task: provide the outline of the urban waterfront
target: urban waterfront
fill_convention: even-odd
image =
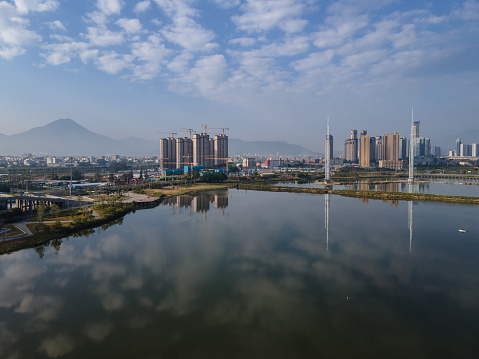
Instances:
[[[0,357],[39,358],[98,358],[107,356],[121,358],[190,358],[243,357],[311,358],[315,357],[429,358],[472,357],[479,349],[476,337],[479,328],[479,207],[446,203],[365,201],[338,196],[229,190],[169,199],[164,205],[125,216],[122,224],[77,238],[69,238],[45,248],[25,250],[0,257]]]

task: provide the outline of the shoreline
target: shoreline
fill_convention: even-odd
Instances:
[[[316,194],[330,194],[353,198],[359,198],[377,200],[422,201],[452,203],[475,205],[479,205],[479,197],[456,196],[394,192],[369,191],[355,190],[332,190],[327,188],[293,187],[274,185],[270,185],[266,183],[236,183],[231,183],[196,186],[191,186],[184,188],[179,187],[172,189],[167,193],[163,191],[153,191],[147,192],[149,196],[157,197],[158,201],[154,201],[149,205],[145,206],[135,202],[125,203],[121,205],[125,208],[120,208],[112,214],[107,216],[103,216],[77,226],[63,226],[59,231],[45,231],[31,235],[0,242],[0,255],[12,253],[24,249],[35,248],[44,245],[49,244],[51,241],[81,234],[86,231],[91,231],[99,227],[111,225],[118,221],[120,221],[128,214],[133,213],[137,210],[157,207],[163,200],[174,197],[184,195],[194,195],[202,192],[227,189],[235,189],[259,191]]]

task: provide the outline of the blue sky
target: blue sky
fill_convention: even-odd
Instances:
[[[479,127],[479,1],[446,1],[342,0],[338,1],[298,0],[155,0],[138,1],[104,0],[0,0],[0,133],[13,134],[62,118],[70,118],[92,130],[114,138],[135,137],[159,139],[158,131],[171,131],[186,127],[201,130],[201,124],[220,122],[215,127],[228,127],[230,137],[246,140],[283,140],[317,150],[323,150],[327,116],[331,117],[331,129],[338,151],[352,128],[365,129],[373,136],[397,131],[404,136],[408,135],[411,107],[414,107],[415,119],[421,121],[421,135],[433,139]]]

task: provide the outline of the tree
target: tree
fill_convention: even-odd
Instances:
[[[52,206],[51,204],[50,211],[51,217],[54,218],[58,217],[59,213],[60,213],[60,209],[58,205],[57,204],[53,204]]]
[[[40,204],[37,208],[37,219],[40,225],[41,223],[42,225],[46,209],[44,205],[42,204]]]

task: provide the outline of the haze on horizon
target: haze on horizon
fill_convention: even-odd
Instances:
[[[323,151],[327,116],[331,117],[331,132],[338,150],[353,128],[375,135],[397,131],[403,136],[408,136],[411,106],[416,120],[421,121],[421,134],[432,139],[478,127],[479,2],[471,0],[446,2],[377,0],[352,1],[280,0],[150,0],[131,2],[120,0],[71,1],[49,0],[0,0],[0,80],[1,133],[13,134],[46,124],[59,118],[70,118],[95,132],[114,138],[138,137],[155,140],[161,137],[156,131],[170,131],[185,127],[200,130],[203,123],[219,122],[218,127],[228,127],[230,136],[248,141],[259,140],[281,140],[302,145],[316,151]]]

